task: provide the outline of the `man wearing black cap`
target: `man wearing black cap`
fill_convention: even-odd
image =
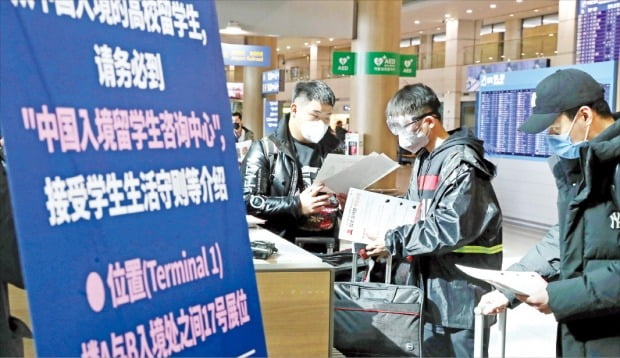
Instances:
[[[548,142],[555,154],[552,169],[558,189],[559,242],[560,246],[560,280],[548,283],[546,288],[530,296],[517,296],[520,300],[546,314],[553,313],[558,323],[558,356],[620,356],[620,130],[620,121],[616,121],[604,97],[604,89],[587,73],[574,69],[566,69],[557,71],[540,82],[536,89],[536,98],[533,113],[518,130],[533,134],[547,130]]]

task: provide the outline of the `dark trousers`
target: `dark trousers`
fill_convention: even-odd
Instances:
[[[473,357],[474,351],[474,330],[452,328],[434,325],[430,323],[425,323],[424,327],[422,349],[423,357]],[[484,336],[483,351],[484,357],[488,357],[489,328],[485,328]]]

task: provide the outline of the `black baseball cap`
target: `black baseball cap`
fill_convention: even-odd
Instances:
[[[587,73],[576,69],[561,69],[550,75],[541,81],[536,88],[536,95],[535,106],[532,110],[533,114],[519,127],[520,131],[532,134],[541,132],[548,128],[562,112],[578,107],[582,105],[587,105],[604,98],[604,89],[598,82]]]

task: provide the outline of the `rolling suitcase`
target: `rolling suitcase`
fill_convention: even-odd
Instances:
[[[334,282],[334,347],[346,356],[363,357],[421,357],[423,292],[420,288],[414,286],[390,284],[392,260],[389,256],[386,265],[385,283],[369,282],[355,282],[357,265],[352,265],[351,282]]]

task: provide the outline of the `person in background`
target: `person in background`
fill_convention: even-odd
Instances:
[[[280,119],[275,132],[252,144],[241,165],[241,173],[243,181],[243,191],[247,213],[267,220],[265,227],[290,241],[302,236],[335,236],[337,220],[339,213],[339,202],[333,195],[325,193],[325,188],[313,181],[327,154],[338,151],[339,141],[329,128],[330,118],[335,101],[334,93],[328,85],[319,80],[297,82],[294,88],[289,118]]]
[[[496,172],[495,166],[484,158],[483,143],[469,130],[463,128],[448,132],[441,123],[440,102],[432,89],[422,84],[414,84],[403,87],[390,99],[386,110],[387,124],[391,132],[398,137],[400,146],[416,155],[406,199],[419,202],[417,217],[411,222],[388,231],[384,237],[380,236],[365,248],[368,254],[380,256],[389,253],[398,257],[412,257],[410,283],[423,288],[425,293],[423,317],[424,321],[422,357],[471,357],[474,352],[474,309],[483,294],[491,290],[491,285],[470,278],[457,268],[456,264],[488,269],[500,269],[502,262],[502,213],[491,182]],[[484,353],[488,355],[488,327],[485,327]],[[414,282],[413,278],[421,276],[422,282]]]
[[[558,159],[551,166],[558,190],[557,204],[559,223],[559,279],[548,283],[546,287],[528,296],[516,296],[519,300],[546,314],[553,314],[559,325],[557,341],[557,356],[620,357],[620,242],[620,123],[604,98],[604,88],[587,73],[576,69],[559,70],[542,80],[536,87],[536,98],[533,113],[518,129],[526,133],[535,134],[546,130],[548,143]],[[487,312],[492,313],[505,308],[503,299],[496,294],[492,304],[487,296],[482,303],[488,306]]]
[[[339,119],[336,123],[335,132],[337,138],[343,143],[344,143],[346,134],[348,132],[343,126],[343,122],[340,120]]]
[[[249,129],[243,125],[242,114],[239,112],[235,112],[232,114],[232,118],[236,140],[236,142],[241,142],[249,140],[254,140],[254,132]]]
[[[23,357],[24,353],[23,338],[32,338],[32,333],[25,323],[17,318],[10,315],[10,310],[8,289],[8,285],[11,284],[19,288],[24,288],[24,282],[22,274],[10,198],[3,147],[4,141],[0,134],[0,256],[0,357]]]

